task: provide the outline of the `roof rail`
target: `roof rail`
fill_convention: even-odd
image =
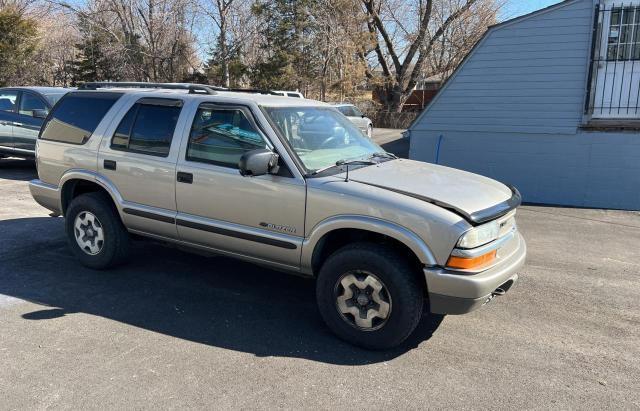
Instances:
[[[275,95],[279,95],[272,90],[254,89],[232,88],[215,88],[218,90],[223,91],[234,92],[251,93],[260,94]]]
[[[79,85],[77,90],[96,90],[102,88],[140,88],[163,89],[184,90],[188,90],[189,94],[216,94],[216,90],[226,90],[226,89],[214,86],[186,83],[160,83],[138,82],[86,82]]]

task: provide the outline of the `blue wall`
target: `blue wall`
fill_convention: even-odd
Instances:
[[[434,163],[438,137],[442,136],[439,163],[485,175],[518,186],[526,202],[625,209],[640,209],[640,135],[636,132],[589,132],[581,130],[592,36],[594,0],[573,0],[534,14],[492,28],[433,101],[411,127],[410,158]]]

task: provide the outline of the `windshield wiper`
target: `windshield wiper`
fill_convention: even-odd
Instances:
[[[377,163],[371,160],[366,159],[362,160],[361,158],[357,160],[340,160],[333,164],[319,169],[314,171],[311,175],[316,175],[321,173],[332,168],[344,166],[347,166],[347,180],[348,178],[348,170],[349,172],[348,165],[373,165]]]
[[[368,157],[369,159],[376,158],[383,158],[394,159],[398,159],[398,155],[397,157],[395,154],[387,152],[377,152],[372,154]]]

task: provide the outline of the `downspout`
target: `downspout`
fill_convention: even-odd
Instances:
[[[435,158],[435,164],[439,164],[439,159],[441,144],[443,139],[443,135],[441,134],[438,138],[436,145]]]

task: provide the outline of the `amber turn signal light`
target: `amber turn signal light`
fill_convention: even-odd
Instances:
[[[495,260],[497,253],[497,249],[486,254],[477,257],[471,258],[466,258],[454,256],[450,256],[447,263],[447,268],[462,269],[471,269],[479,267],[487,264]]]

